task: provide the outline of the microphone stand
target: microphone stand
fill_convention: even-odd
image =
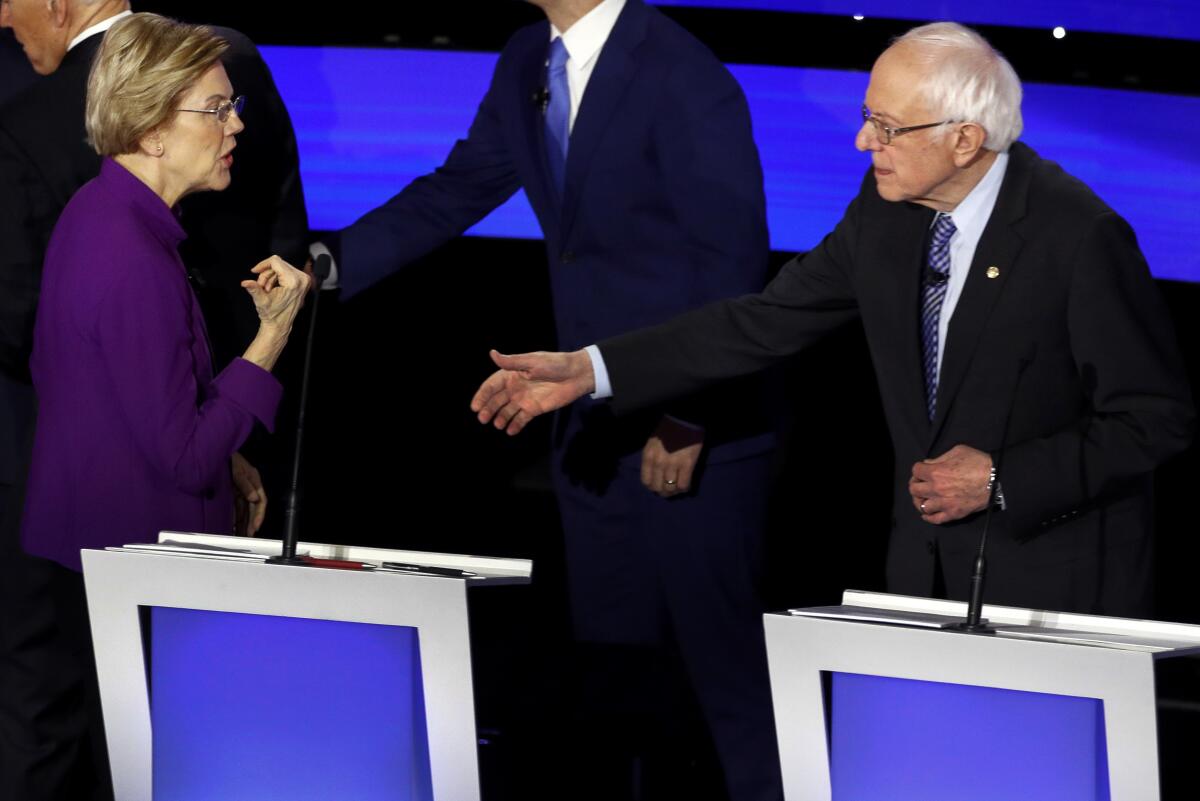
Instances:
[[[284,534],[280,556],[268,558],[267,563],[304,566],[310,564],[296,554],[298,532],[297,525],[300,502],[300,472],[305,416],[307,404],[310,372],[321,286],[331,271],[331,259],[329,255],[323,254],[316,258],[313,268],[314,286],[301,385],[301,390],[296,432],[296,439],[292,469],[291,485],[286,505]]]
[[[966,620],[948,627],[948,629],[980,634],[995,634],[996,630],[987,620],[982,618],[983,599],[987,568],[986,553],[987,539],[997,494],[1001,480],[1001,470],[1008,445],[1009,429],[1019,387],[1025,370],[1033,360],[1032,350],[1019,363],[1012,393],[1005,420],[1001,441],[1001,447],[995,459],[995,479],[990,485],[983,529],[980,538],[971,578]]]

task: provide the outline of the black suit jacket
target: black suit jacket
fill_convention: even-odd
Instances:
[[[888,556],[889,590],[924,595],[932,592],[939,559],[949,595],[963,599],[983,514],[940,527],[922,522],[906,489],[913,462],[939,455],[958,443],[997,453],[1010,402],[1014,405],[1001,479],[1008,510],[994,515],[989,557],[988,600],[1038,608],[1135,615],[1149,612],[1151,569],[1151,474],[1154,467],[1189,444],[1193,422],[1191,398],[1168,316],[1129,225],[1080,182],[1018,142],[950,324],[943,360],[936,417],[931,424],[925,411],[918,306],[925,244],[933,212],[925,207],[880,199],[870,172],[839,225],[813,251],[788,263],[763,293],[707,307],[656,328],[601,342],[618,409],[636,407],[722,378],[751,372],[792,354],[839,325],[860,318],[866,332],[895,452],[894,521]],[[812,376],[814,387],[829,377]]]
[[[28,392],[12,383],[27,385],[29,357],[44,253],[58,216],[76,190],[99,173],[100,158],[85,141],[84,112],[88,72],[104,35],[98,33],[69,50],[59,68],[0,107],[0,381],[11,382],[0,394],[0,430],[14,434],[0,445],[0,482],[17,480],[27,416]],[[252,42],[235,30],[213,28],[232,45],[223,60],[236,93],[246,94],[245,130],[239,134],[231,187],[223,192],[200,193],[182,200],[181,215],[188,238],[181,250],[196,283],[219,367],[246,348],[258,324],[253,306],[238,283],[256,262],[275,252],[296,263],[304,259],[307,225],[296,146],[290,121],[267,67]]]

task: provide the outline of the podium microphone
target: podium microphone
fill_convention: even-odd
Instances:
[[[984,524],[980,538],[971,578],[967,613],[964,621],[948,628],[973,633],[994,634],[996,629],[981,617],[987,568],[986,559],[987,538],[1001,480],[1001,470],[1008,444],[1009,428],[1018,390],[1024,373],[1033,360],[1036,350],[1035,342],[1018,363],[1012,393],[1005,418],[1000,447],[995,459],[995,479],[990,485]]]
[[[307,336],[296,431],[296,437],[290,490],[288,496],[285,515],[285,526],[281,554],[267,560],[268,564],[307,565],[306,561],[296,555],[297,539],[297,523],[300,501],[300,471],[305,417],[311,364],[321,286],[331,271],[331,258],[327,253],[316,257],[313,267],[314,287],[312,294],[309,331]]]

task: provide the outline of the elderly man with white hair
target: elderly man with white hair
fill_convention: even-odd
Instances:
[[[937,23],[916,28],[894,42],[874,63],[855,146],[871,156],[872,166],[838,226],[814,250],[789,262],[763,293],[711,305],[656,327],[610,339],[571,354],[492,355],[501,370],[486,381],[471,404],[482,420],[516,434],[531,417],[581,394],[610,395],[618,413],[766,367],[806,347],[836,327],[860,319],[865,330],[895,451],[894,514],[887,558],[887,586],[894,592],[965,599],[986,507],[994,503],[989,546],[988,601],[1029,607],[1128,616],[1147,616],[1152,601],[1152,472],[1164,459],[1188,446],[1193,429],[1192,401],[1169,318],[1129,225],[1086,186],[1021,143],[1021,86],[1010,64],[978,34],[955,23]],[[837,376],[812,375],[814,391]],[[854,509],[846,509],[847,533],[853,535]],[[829,482],[855,480],[830,474]]]

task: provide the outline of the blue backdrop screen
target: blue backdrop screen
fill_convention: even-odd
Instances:
[[[658,5],[667,5],[800,12],[913,20],[952,20],[970,24],[987,24],[1051,29],[1057,26],[1083,31],[1195,39],[1200,38],[1200,5],[1192,0],[1145,0],[1135,3],[1124,0],[1009,0],[1003,3],[980,2],[976,0],[833,0],[649,0]]]
[[[1103,704],[1096,699],[837,672],[832,673],[830,767],[834,801],[1073,801],[1110,801]]]
[[[294,119],[312,227],[331,230],[348,224],[442,162],[455,140],[464,136],[490,81],[496,54],[325,48],[267,47],[262,48]],[[1200,152],[1182,132],[1200,130],[1200,98],[1140,92],[1032,84],[1026,86],[1024,141],[1085,182],[1133,225],[1155,276],[1200,281],[1200,252],[1183,232],[1195,232],[1200,224]],[[859,72],[731,64],[749,100],[764,169],[772,248],[794,252],[812,248],[834,225],[857,190],[870,159],[852,147],[868,75]],[[473,228],[471,233],[488,236],[540,238],[539,226],[520,192]]]
[[[389,801],[433,801],[417,630],[404,627],[158,607],[151,609],[150,690],[153,745],[153,797],[158,801],[250,801],[254,799]]]

